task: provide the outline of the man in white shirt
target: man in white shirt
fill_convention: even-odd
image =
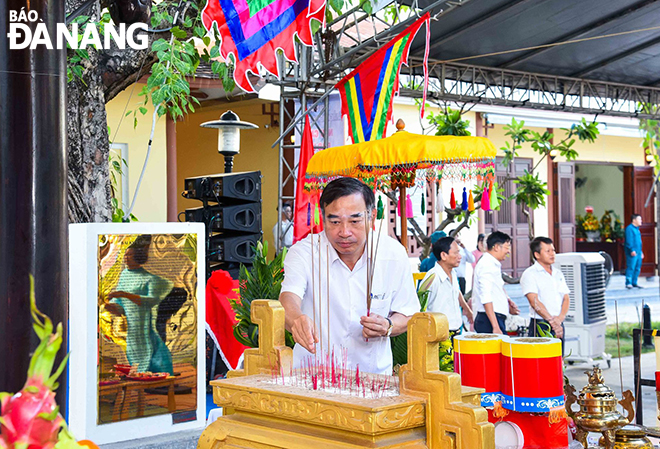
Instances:
[[[277,229],[278,223],[275,224],[272,230],[275,244],[275,248],[288,248],[292,246],[293,242],[293,230],[292,211],[291,204],[284,202],[286,203],[282,203],[281,222],[281,231],[280,240],[281,244],[277,245],[278,240]]]
[[[415,291],[410,263],[404,247],[385,234],[369,240],[367,232],[372,229],[375,217],[375,197],[372,190],[360,181],[352,178],[339,178],[326,185],[320,200],[324,231],[307,237],[293,245],[287,254],[284,264],[285,277],[279,299],[285,309],[286,328],[292,333],[296,344],[293,352],[295,369],[311,355],[334,350],[338,354],[341,347],[346,348],[350,364],[364,372],[392,374],[392,358],[389,337],[406,332],[409,317],[420,310],[419,301]],[[371,284],[371,309],[367,312],[367,295],[368,267],[372,256],[374,269]],[[378,248],[367,247],[367,240],[375,245],[379,241]]]
[[[462,314],[466,315],[471,324],[473,320],[472,312],[466,303],[460,290],[456,270],[462,259],[457,241],[452,237],[444,237],[436,241],[433,245],[432,250],[437,260],[436,264],[426,275],[422,283],[435,276],[429,288],[427,307],[427,312],[436,312],[445,314],[448,320],[450,333],[454,335],[460,334],[463,323]]]
[[[540,325],[544,330],[548,330],[563,341],[564,335],[563,323],[569,308],[569,295],[570,291],[566,283],[563,273],[558,269],[553,267],[556,254],[552,239],[545,237],[536,237],[530,244],[530,249],[536,262],[523,273],[520,282],[523,293],[527,298],[530,304],[530,313],[529,336],[538,336],[537,326]]]
[[[458,246],[461,257],[460,264],[456,269],[460,290],[464,296],[466,292],[466,267],[467,263],[474,263],[476,259],[475,258],[471,251],[467,250],[461,240],[457,238],[456,242]]]
[[[505,321],[508,313],[515,315],[519,313],[519,309],[508,296],[504,289],[504,282],[502,278],[501,263],[509,254],[511,249],[511,237],[504,233],[496,231],[489,235],[486,242],[487,250],[480,259],[475,268],[473,288],[474,309],[478,312],[474,322],[475,331],[479,333],[491,333],[502,334],[506,332]]]

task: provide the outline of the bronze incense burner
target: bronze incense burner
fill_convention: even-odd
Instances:
[[[599,444],[609,449],[629,447],[615,442],[615,435],[619,435],[617,430],[629,424],[634,417],[634,411],[631,404],[632,396],[628,390],[624,395],[627,399],[618,402],[615,393],[603,382],[601,369],[595,366],[592,372],[586,371],[590,381],[580,392],[577,398],[574,393],[575,389],[569,384],[565,384],[567,414],[574,420],[578,430],[577,439],[587,448],[587,436],[590,431],[603,434]],[[624,417],[617,409],[619,402],[628,412],[628,417]],[[580,407],[579,412],[574,412],[571,407],[576,401]],[[629,437],[624,430],[618,438],[622,441]]]

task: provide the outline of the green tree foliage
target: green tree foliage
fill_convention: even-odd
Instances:
[[[428,122],[436,128],[435,135],[440,136],[444,135],[461,136],[470,136],[469,127],[469,121],[462,119],[462,110],[453,110],[448,107],[436,114],[429,112],[428,117]]]

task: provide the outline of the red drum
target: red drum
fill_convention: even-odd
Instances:
[[[507,409],[520,412],[546,413],[564,406],[562,353],[561,340],[554,338],[534,338],[530,337],[516,338],[504,337],[501,344],[502,384],[502,406]]]
[[[454,366],[455,372],[461,375],[461,383],[465,386],[483,388],[487,391],[481,395],[481,406],[486,407],[492,407],[500,401],[501,383],[501,335],[491,334],[480,334],[468,333],[454,337]]]

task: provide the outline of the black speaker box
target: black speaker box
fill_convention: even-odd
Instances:
[[[209,261],[228,262],[236,262],[246,264],[251,264],[255,254],[253,249],[262,237],[261,233],[256,234],[244,235],[236,235],[220,234],[209,237],[209,246],[207,254]]]
[[[185,219],[189,222],[204,222],[212,232],[230,231],[239,232],[257,233],[261,232],[262,222],[261,203],[248,203],[239,205],[211,205],[205,208],[202,207],[185,210]]]
[[[209,269],[211,273],[209,273],[209,277],[212,272],[220,269],[228,272],[233,279],[237,280],[239,279],[240,269],[241,264],[233,262],[220,262],[216,263],[211,263]],[[253,265],[244,264],[249,272]]]
[[[203,200],[226,203],[249,202],[261,202],[261,171],[248,172],[230,173],[209,175],[197,177],[186,178],[184,184],[185,190],[181,193],[185,198]]]

